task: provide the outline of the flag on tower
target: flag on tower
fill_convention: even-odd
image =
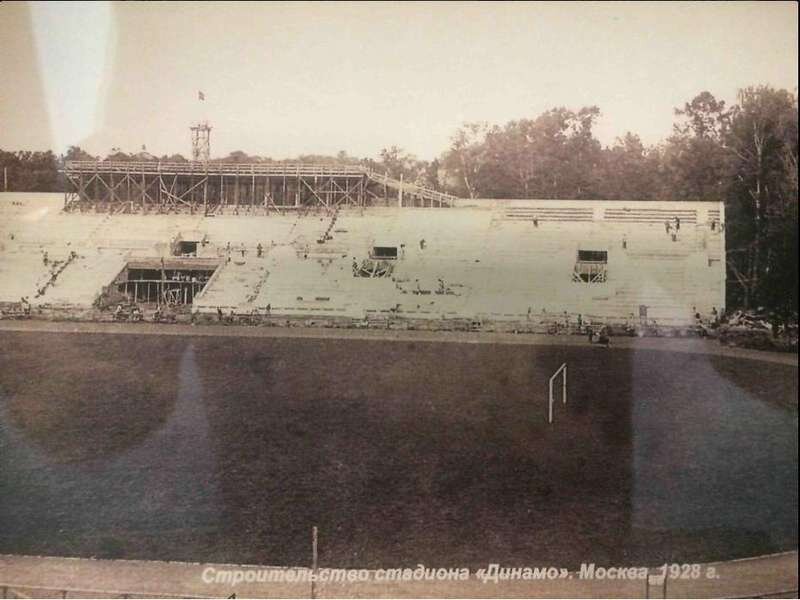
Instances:
[[[205,100],[205,96],[203,92],[202,91],[198,91],[198,99],[202,101],[204,101]]]

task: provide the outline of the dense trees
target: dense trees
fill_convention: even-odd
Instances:
[[[578,109],[554,108],[537,116],[495,125],[484,122],[465,123],[454,133],[450,145],[437,160],[423,161],[398,146],[385,147],[376,159],[360,159],[342,151],[335,155],[303,155],[293,162],[362,165],[396,178],[472,198],[555,198],[653,200],[663,199],[724,201],[726,205],[729,288],[729,306],[766,306],[783,316],[797,311],[798,193],[798,108],[795,94],[761,85],[740,90],[736,104],[729,107],[706,90],[675,110],[676,121],[671,135],[662,143],[647,147],[635,133],[629,132],[603,148],[592,132],[601,111],[595,105]],[[51,152],[0,152],[0,169],[6,168],[9,191],[58,191],[61,187],[57,171],[60,160],[98,160],[75,145],[60,159]],[[268,158],[235,151],[217,161],[233,163],[274,162]],[[114,147],[105,160],[158,160],[145,152],[127,154]],[[164,156],[160,160],[185,161],[183,155]]]
[[[601,198],[632,200],[649,200],[659,197],[661,166],[661,156],[659,148],[646,148],[637,135],[629,132],[616,140],[613,146],[603,150],[599,163],[598,190]]]
[[[584,107],[576,112],[563,108],[552,109],[535,118],[512,121],[502,126],[490,126],[485,123],[467,123],[452,138],[451,145],[442,158],[442,165],[446,172],[445,180],[454,190],[470,197],[517,198],[599,198],[599,180],[602,151],[600,143],[592,134],[592,128],[600,113],[598,107]]]
[[[726,186],[726,200],[730,226],[728,267],[739,285],[735,292],[741,304],[767,303],[784,313],[797,310],[797,212],[798,192],[797,179],[798,127],[797,98],[786,91],[763,87],[743,89],[739,94],[738,103],[727,114],[728,121],[722,145],[727,157]]]
[[[489,135],[489,125],[484,122],[466,123],[453,137],[450,149],[443,154],[442,163],[445,187],[457,194],[473,198],[477,197],[489,187],[490,155],[487,142]]]
[[[725,193],[726,173],[726,153],[724,147],[725,138],[728,128],[728,115],[723,102],[719,102],[708,92],[702,92],[681,109],[676,109],[675,113],[679,120],[674,126],[673,134],[662,148],[661,163],[661,173],[658,196],[668,198],[718,200],[723,199]]]
[[[69,161],[93,161],[97,160],[97,157],[93,156],[86,152],[78,146],[73,145],[68,148],[67,152],[64,157],[64,160]]]
[[[57,157],[50,151],[42,152],[19,151],[15,152],[4,151],[0,148],[0,185],[7,186],[8,191],[30,192],[34,191],[51,192],[62,190],[59,180]]]

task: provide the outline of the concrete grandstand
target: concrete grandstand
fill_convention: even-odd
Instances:
[[[105,297],[124,297],[136,303],[182,305],[196,315],[255,315],[376,324],[394,320],[436,328],[459,320],[479,327],[494,324],[501,328],[523,328],[558,322],[627,323],[682,327],[693,324],[697,313],[708,319],[725,308],[725,223],[722,203],[540,200],[455,200],[433,207],[332,205],[244,214],[227,206],[208,211],[154,214],[64,210],[63,194],[0,193],[0,303],[8,310],[24,298],[32,307],[79,312],[92,310]]]

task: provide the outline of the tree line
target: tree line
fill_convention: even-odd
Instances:
[[[798,110],[796,94],[767,86],[754,86],[740,90],[732,107],[704,91],[676,110],[672,134],[661,143],[646,146],[635,133],[628,132],[604,148],[592,131],[601,111],[594,105],[573,110],[558,106],[534,118],[514,120],[500,126],[478,121],[464,124],[453,135],[449,146],[436,160],[421,160],[397,146],[385,147],[376,158],[359,158],[342,151],[335,155],[303,155],[291,160],[277,160],[237,151],[213,161],[226,163],[293,162],[361,165],[438,190],[472,198],[518,198],[656,200],[708,200],[725,202],[727,220],[728,305],[734,307],[765,307],[786,319],[798,310],[798,164]],[[0,170],[4,167],[9,191],[60,191],[63,187],[57,170],[65,160],[100,160],[74,145],[62,157],[50,152],[0,151]],[[119,161],[187,161],[180,153],[158,157],[144,151],[130,154],[114,148],[104,159]]]

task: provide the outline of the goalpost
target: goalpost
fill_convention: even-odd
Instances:
[[[550,378],[549,383],[548,421],[549,423],[553,423],[553,405],[555,400],[554,393],[554,382],[560,374],[563,374],[562,379],[562,402],[565,406],[567,402],[567,364],[566,362],[562,364]]]

